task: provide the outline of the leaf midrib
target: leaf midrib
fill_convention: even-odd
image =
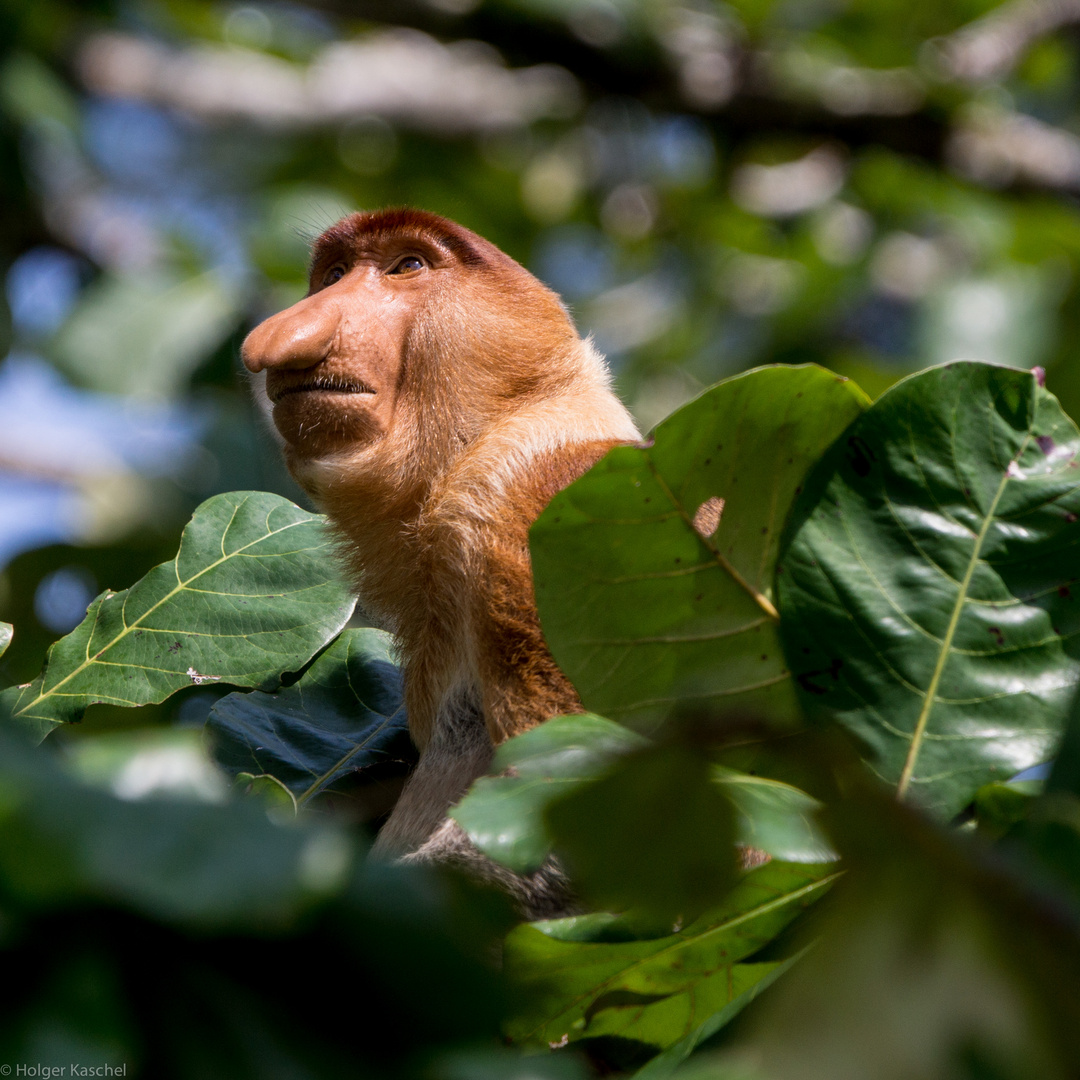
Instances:
[[[987,509],[982,525],[976,537],[965,573],[961,581],[931,679],[928,685],[897,786],[896,797],[902,800],[907,793],[933,708],[939,684],[951,652],[951,647],[967,597],[967,593],[976,567],[980,560],[982,547],[988,531],[995,518],[996,508],[1010,480],[1009,470],[1022,456],[1031,438],[1030,431],[1004,471],[997,490]]]

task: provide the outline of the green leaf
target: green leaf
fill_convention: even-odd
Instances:
[[[296,683],[272,693],[233,693],[216,701],[207,722],[218,763],[230,773],[266,774],[279,780],[300,802],[311,797],[345,774],[381,759],[396,740],[407,738],[400,673],[390,657],[390,637],[381,631],[366,628],[344,630],[328,649],[317,658]]]
[[[597,776],[612,758],[647,745],[646,740],[622,726],[598,716],[585,714],[554,718],[525,733],[504,742],[497,750],[491,771],[511,770],[514,775],[488,776],[476,780],[465,798],[454,807],[450,814],[465,828],[474,844],[487,855],[520,874],[538,870],[550,852],[551,842],[543,821],[543,810],[556,799]]]
[[[241,772],[236,775],[234,788],[243,794],[257,797],[262,799],[273,819],[285,822],[296,816],[299,810],[297,800],[288,787],[275,777],[269,774],[254,774]]]
[[[650,940],[617,942],[566,940],[559,936],[564,926],[580,920],[559,920],[520,926],[508,935],[505,952],[507,973],[521,990],[523,1003],[507,1024],[507,1034],[519,1043],[558,1043],[601,1035],[617,1034],[662,1047],[676,1043],[775,969],[775,963],[741,963],[778,935],[804,908],[822,895],[837,875],[834,868],[772,862],[745,874],[726,901],[685,928]]]
[[[737,811],[736,836],[738,843],[763,851],[773,857],[784,861],[818,863],[835,859],[836,855],[816,821],[816,815],[821,803],[796,787],[781,781],[721,767],[714,767],[714,776],[721,789],[733,803]]]
[[[0,657],[4,654],[12,641],[14,630],[13,626],[9,623],[0,621]]]
[[[898,791],[947,816],[960,811],[983,783],[1008,777],[1051,756],[1076,682],[1080,631],[1080,593],[1074,594],[1080,548],[1080,432],[1029,372],[962,362],[912,376],[884,395],[845,435],[808,481],[778,573],[783,640],[808,713],[838,720],[857,738],[872,769]]]
[[[15,717],[44,737],[57,723],[77,721],[89,705],[100,701],[125,707],[160,702],[179,689],[195,684],[220,683],[274,689],[283,672],[298,670],[343,628],[355,601],[337,573],[330,540],[320,517],[306,512],[282,497],[262,492],[235,492],[216,496],[201,505],[185,528],[175,560],[156,567],[128,590],[102,593],[90,606],[82,624],[50,648],[43,671],[32,683],[7,690],[0,697]]]
[[[472,842],[486,855],[520,874],[538,870],[550,853],[552,842],[542,816],[548,805],[591,780],[596,780],[615,758],[650,745],[644,738],[613,722],[590,714],[557,717],[499,746],[491,771],[504,774],[477,779],[466,796],[450,813],[467,831]],[[775,858],[788,861],[821,862],[835,857],[814,821],[818,802],[794,786],[768,778],[717,767],[712,772],[720,790],[736,807],[736,842],[763,850]]]
[[[700,1046],[719,1032],[765,990],[794,966],[803,957],[801,953],[782,962],[765,965],[743,965],[758,967],[770,967],[769,971],[737,996],[732,998],[726,1005],[677,1042],[669,1046],[634,1074],[634,1080],[664,1080],[675,1075],[676,1069]]]
[[[671,921],[678,915],[693,918],[720,898],[733,881],[735,872],[734,809],[712,780],[709,761],[694,749],[674,745],[651,748],[623,757],[599,779],[570,792],[548,807],[545,817],[555,845],[582,896],[597,907],[640,910]]]
[[[547,642],[589,709],[639,728],[655,726],[681,700],[782,721],[796,719],[799,711],[777,635],[772,593],[775,556],[789,507],[807,471],[868,401],[855,385],[813,365],[761,368],[719,384],[657,426],[653,444],[616,448],[582,478],[557,494],[530,533],[537,602]]]

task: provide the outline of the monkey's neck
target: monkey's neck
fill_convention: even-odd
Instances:
[[[610,438],[526,455],[518,443],[513,450],[479,443],[424,491],[404,498],[401,486],[377,487],[377,470],[356,476],[341,475],[314,493],[342,539],[340,549],[359,589],[362,608],[396,636],[405,671],[407,704],[413,738],[423,747],[437,726],[443,703],[464,693],[476,697],[493,743],[559,713],[579,710],[578,698],[547,652],[536,613],[528,551],[528,529],[553,494],[581,474],[611,446]]]

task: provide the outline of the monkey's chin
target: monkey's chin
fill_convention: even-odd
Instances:
[[[351,448],[360,448],[377,440],[383,433],[383,427],[373,410],[374,396],[370,394],[312,391],[287,395],[273,406],[273,422],[286,443],[291,456],[298,458],[319,458]]]

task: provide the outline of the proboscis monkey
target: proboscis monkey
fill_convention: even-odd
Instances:
[[[607,368],[590,343],[581,339],[558,297],[494,245],[448,220],[419,210],[391,210],[349,215],[315,241],[307,297],[256,327],[243,343],[242,358],[250,372],[265,372],[265,388],[291,473],[333,523],[364,610],[396,635],[403,665],[410,732],[422,756],[376,843],[376,851],[409,858],[462,860],[514,892],[526,913],[539,918],[562,904],[557,871],[549,868],[530,879],[519,879],[479,857],[446,810],[489,765],[494,745],[557,714],[581,711],[577,695],[548,652],[536,616],[526,531],[553,495],[597,461],[613,444],[640,439],[631,417],[611,390]]]

